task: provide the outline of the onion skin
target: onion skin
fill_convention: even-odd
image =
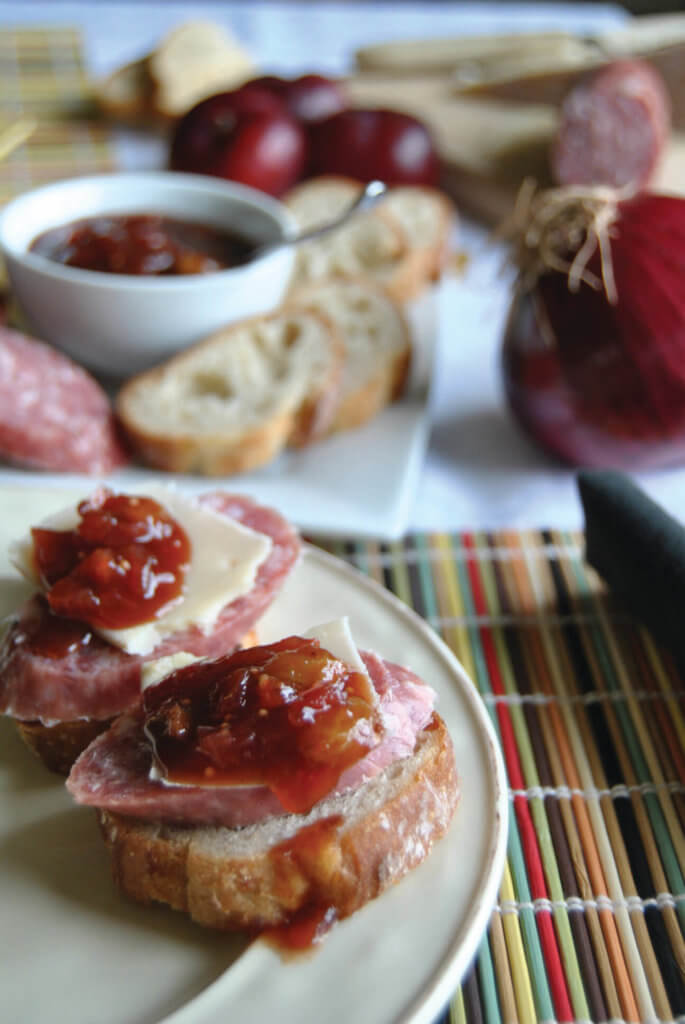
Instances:
[[[504,392],[513,414],[533,440],[553,456],[572,465],[626,469],[645,469],[685,463],[685,212],[685,200],[644,193],[621,204],[620,217],[612,231],[611,254],[618,301],[612,305],[603,291],[582,282],[576,292],[570,290],[567,275],[561,271],[544,272],[530,291],[514,295],[500,353]],[[587,266],[592,273],[602,274],[597,251]]]
[[[683,408],[670,425],[662,422],[642,403],[642,395],[631,378],[616,373],[618,362],[610,349],[605,364],[602,352],[592,351],[592,345],[581,345],[562,354],[557,345],[551,344],[541,323],[545,314],[539,308],[537,294],[529,293],[515,298],[512,304],[501,350],[502,375],[505,395],[512,413],[532,440],[557,459],[574,466],[607,467],[623,469],[656,468],[685,462],[685,395]]]

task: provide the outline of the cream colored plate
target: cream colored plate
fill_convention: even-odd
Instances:
[[[386,1021],[430,1022],[446,1003],[475,953],[494,903],[505,856],[508,804],[504,767],[490,719],[475,689],[454,656],[425,623],[390,594],[337,560],[311,547],[259,628],[262,640],[274,639],[347,613],[358,644],[412,667],[438,691],[438,709],[451,729],[463,796],[452,828],[420,868],[387,893],[336,927],[316,953],[285,962],[268,945],[204,931],[170,910],[136,906],[119,897],[110,880],[108,859],[91,810],[72,805],[60,779],[45,772],[20,743],[9,720],[0,720],[0,898],[4,952],[0,960],[2,1019],[110,1024],[213,1024],[218,1021],[350,1024],[382,1024]],[[64,493],[0,490],[0,550],[31,521],[66,499]],[[0,614],[13,608],[23,588],[0,560]]]

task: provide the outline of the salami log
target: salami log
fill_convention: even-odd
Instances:
[[[0,325],[0,458],[20,466],[53,471],[105,474],[129,461],[116,432],[114,417],[108,397],[94,378],[65,355],[48,345],[7,327]]]
[[[668,141],[670,130],[670,101],[665,83],[657,71],[646,61],[633,59],[614,61],[578,83],[568,94],[561,107],[559,128],[551,154],[551,169],[559,185],[596,185],[644,187],[652,180]]]

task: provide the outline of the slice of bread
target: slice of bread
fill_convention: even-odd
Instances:
[[[337,431],[357,427],[365,423],[402,392],[407,378],[411,357],[411,340],[408,326],[401,309],[379,286],[368,280],[330,280],[299,288],[290,298],[293,305],[325,314],[335,327],[344,344],[345,354],[340,397],[331,429]]]
[[[374,210],[359,214],[333,232],[313,241],[298,245],[292,288],[333,277],[348,278],[365,277],[383,286],[392,297],[401,302],[406,301],[421,291],[425,283],[422,271],[422,262],[410,245],[401,226],[393,217]],[[303,230],[333,221],[351,204],[363,186],[351,179],[325,176],[304,182],[285,196],[285,201]]]
[[[142,58],[118,68],[97,83],[95,87],[95,100],[104,114],[114,120],[128,122],[145,122],[154,118],[153,101],[153,84],[149,74],[147,58]]]
[[[399,186],[390,189],[387,196],[368,214],[362,214],[338,231],[317,241],[300,247],[299,262],[294,286],[327,276],[365,275],[382,284],[397,301],[405,302],[419,295],[426,286],[438,278],[446,262],[454,209],[449,199],[436,189],[420,186]],[[304,230],[334,221],[350,206],[363,187],[361,182],[341,176],[327,175],[311,179],[297,186],[286,195],[285,201]]]
[[[16,720],[17,731],[26,745],[43,763],[48,770],[63,775],[67,775],[76,759],[95,737],[108,728],[112,720],[83,719],[59,723],[49,726],[38,721],[30,722]]]
[[[255,72],[255,65],[248,53],[224,28],[211,21],[193,20],[182,24],[170,32],[148,57],[148,68],[154,91],[153,104],[159,114],[171,118],[180,116],[201,100],[215,93],[235,88]]]
[[[456,221],[456,211],[450,199],[442,192],[426,186],[398,186],[391,189],[382,202],[381,209],[392,216],[401,226],[412,248],[422,253],[425,264],[425,275],[432,281],[438,280],[447,263],[450,246],[450,237]]]
[[[247,471],[271,461],[287,444],[303,445],[328,431],[334,415],[340,388],[344,348],[332,325],[316,313],[284,308],[272,314],[251,318],[229,326],[150,371],[134,376],[122,387],[116,399],[116,412],[134,451],[146,464],[170,471],[222,475]]]
[[[144,904],[158,901],[185,912],[201,925],[221,929],[261,929],[289,922],[298,912],[310,908],[333,908],[338,919],[345,917],[398,881],[426,857],[435,841],[446,833],[460,797],[452,744],[444,722],[436,714],[419,736],[414,753],[394,763],[355,790],[320,801],[307,815],[281,815],[245,828],[166,826],[160,823],[139,821],[106,811],[98,812],[103,835],[111,853],[114,878],[124,892]],[[298,844],[296,836],[302,829],[325,822],[317,841]]]
[[[30,721],[15,719],[17,732],[25,744],[42,762],[49,771],[66,776],[77,758],[94,739],[108,728],[115,719],[86,718],[57,722],[51,725],[47,725],[38,720]],[[258,635],[256,629],[250,629],[241,639],[240,646],[244,648],[258,644]]]
[[[255,73],[255,65],[246,50],[219,25],[209,21],[193,20],[181,24],[165,36],[153,51],[134,61],[117,68],[95,85],[95,99],[105,116],[128,122],[158,122],[161,127],[185,113],[199,101],[215,93],[236,88]]]
[[[364,185],[358,180],[338,175],[322,175],[305,181],[296,186],[287,193],[284,199],[302,230],[307,230],[330,223],[342,214],[360,194]]]

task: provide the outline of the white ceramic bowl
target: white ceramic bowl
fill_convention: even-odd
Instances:
[[[272,309],[282,301],[292,269],[293,247],[283,246],[248,264],[206,274],[161,277],[121,275],[83,270],[63,265],[27,250],[37,236],[52,228],[103,213],[155,213],[237,231],[257,243],[287,238],[296,228],[290,213],[277,200],[239,184],[202,176],[163,171],[135,173],[126,172],[77,178],[39,187],[12,200],[0,214],[0,248],[4,256],[12,290],[31,332],[59,347],[84,366],[104,374],[126,376],[149,367],[232,321]]]

